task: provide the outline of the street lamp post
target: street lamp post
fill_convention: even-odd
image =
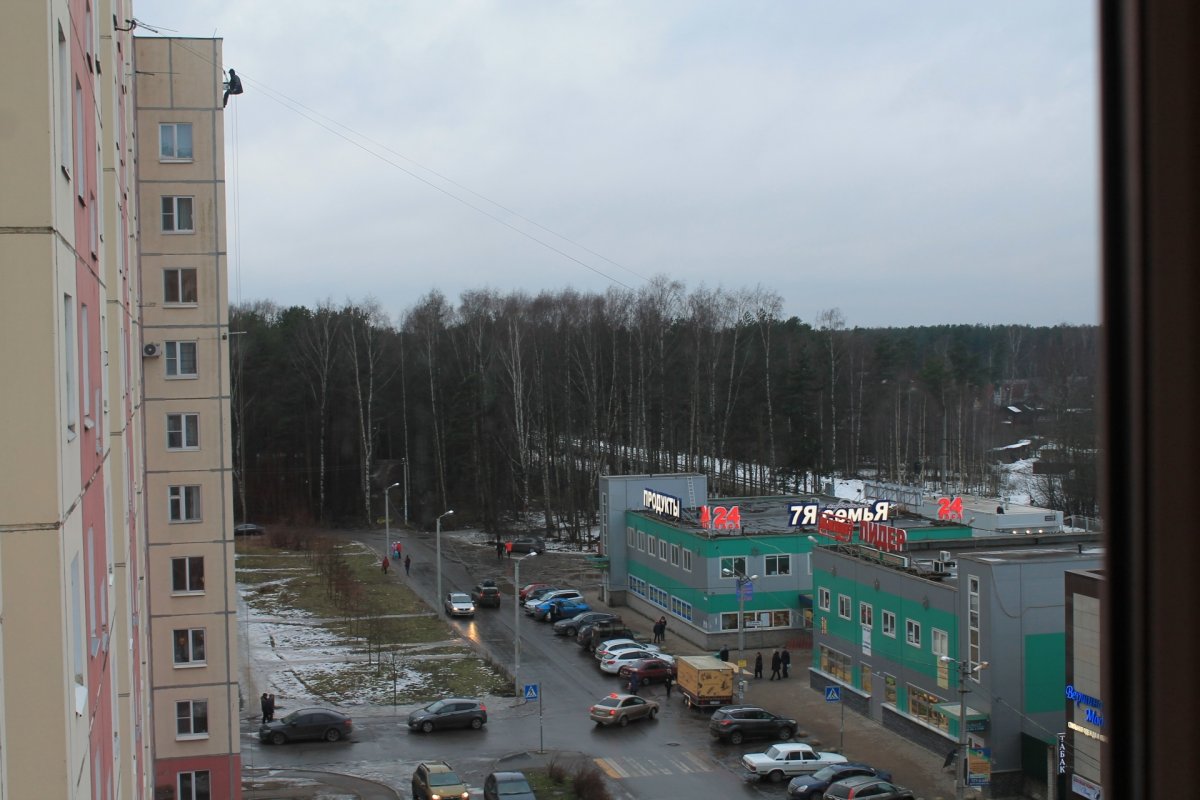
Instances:
[[[520,634],[520,588],[519,573],[521,561],[537,555],[537,551],[531,551],[526,555],[514,561],[514,651],[515,655],[514,666],[514,687],[515,695],[518,701],[521,697],[521,687],[519,674],[520,670],[520,647],[521,643]]]
[[[738,627],[738,651],[741,658],[745,658],[744,606],[747,586],[752,586],[752,581],[758,579],[758,575],[748,576],[738,570],[726,570],[722,571],[723,575],[735,578],[739,604]]]
[[[959,722],[958,759],[956,766],[956,800],[964,800],[966,783],[967,727],[967,702],[966,697],[970,690],[966,687],[968,676],[976,675],[982,670],[988,667],[989,662],[983,661],[972,666],[968,660],[957,659],[943,655],[938,658],[944,663],[954,663],[958,669],[958,689],[960,696]]]
[[[441,547],[440,535],[441,531],[441,522],[442,518],[453,514],[454,510],[449,510],[436,518],[436,600],[438,607],[444,610],[444,606],[442,594],[442,570]]]
[[[389,549],[390,543],[390,518],[389,491],[394,488],[400,485],[399,483],[395,483],[385,488],[384,494],[385,496],[385,540],[383,554],[386,559]]]
[[[409,463],[407,457],[402,460],[404,468],[404,517],[405,527],[407,528],[409,521]]]

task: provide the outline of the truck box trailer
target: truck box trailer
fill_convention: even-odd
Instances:
[[[676,683],[687,704],[692,707],[705,708],[713,708],[733,703],[735,676],[738,668],[732,663],[722,661],[714,656],[682,656],[677,659],[677,674]]]

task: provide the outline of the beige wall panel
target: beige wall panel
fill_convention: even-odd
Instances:
[[[203,542],[222,539],[222,527],[226,514],[220,503],[229,501],[220,492],[223,480],[219,472],[171,473],[167,474],[152,472],[147,474],[146,487],[146,502],[150,544]],[[197,485],[201,487],[201,522],[169,522],[168,509],[169,487],[173,485]]]
[[[228,593],[227,578],[231,578],[231,573],[226,572],[226,546],[221,543],[207,542],[201,543],[164,545],[152,547],[149,554],[150,600],[154,613],[172,615],[216,614],[225,609],[228,603]],[[172,582],[172,559],[198,556],[204,557],[204,592],[200,594],[190,593],[174,593]]]
[[[221,185],[210,182],[192,183],[174,181],[157,183],[148,183],[143,181],[140,188],[139,199],[142,218],[142,255],[155,256],[166,254],[213,254],[215,246],[214,232],[224,238],[224,206],[217,208],[214,187]],[[162,222],[162,198],[172,196],[193,198],[193,231],[189,233],[164,232]]]
[[[144,378],[146,382],[147,414],[154,401],[179,400],[187,398],[214,397],[222,389],[219,372],[213,369],[214,360],[219,356],[216,328],[194,329],[149,328],[143,331],[143,343],[163,344],[169,341],[197,343],[196,354],[197,377],[167,377],[167,358],[165,354],[152,358],[143,359]],[[148,418],[148,425],[155,424]]]
[[[146,444],[148,454],[154,468],[164,470],[177,470],[188,471],[211,468],[219,462],[223,440],[220,417],[221,401],[215,398],[157,401],[146,405]],[[199,413],[199,450],[167,450],[167,416],[176,413]]]
[[[177,108],[219,108],[221,104],[221,90],[222,74],[220,41],[211,39],[176,39],[172,41],[171,54],[174,75],[172,104]]]
[[[178,687],[156,690],[153,694],[153,708],[156,736],[156,756],[161,759],[204,755],[214,753],[237,752],[238,742],[231,742],[228,734],[232,712],[227,700],[227,689],[225,684],[192,688]],[[180,740],[176,738],[176,702],[188,700],[206,700],[208,704],[208,739]],[[234,721],[233,729],[238,730],[238,724]]]
[[[0,49],[9,64],[22,67],[0,70],[0,172],[4,189],[0,193],[0,219],[11,226],[45,226],[51,224],[51,193],[58,170],[54,119],[57,109],[57,97],[54,87],[57,82],[57,30],[54,13],[50,13],[44,3],[4,3],[3,22],[0,26]]]
[[[224,616],[216,614],[200,614],[187,616],[154,617],[151,623],[150,637],[154,643],[153,664],[157,686],[163,687],[207,685],[224,682],[227,650],[224,638],[226,633]],[[175,631],[199,628],[205,629],[205,666],[176,667],[174,660]],[[230,615],[230,626],[236,626],[236,618]]]

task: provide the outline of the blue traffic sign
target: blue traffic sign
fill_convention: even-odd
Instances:
[[[829,686],[824,689],[824,693],[826,702],[840,702],[840,687],[836,686]]]
[[[531,700],[537,700],[539,696],[539,684],[524,684],[524,699],[528,701]]]
[[[750,581],[746,581],[737,586],[737,594],[739,598],[744,601],[749,601],[753,599],[754,589],[753,585]]]

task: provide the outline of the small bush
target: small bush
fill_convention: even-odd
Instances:
[[[573,787],[577,796],[581,800],[612,800],[602,772],[592,764],[579,768],[574,777]]]
[[[566,768],[555,758],[549,764],[546,769],[548,777],[557,784],[561,784],[565,782],[568,776]]]

